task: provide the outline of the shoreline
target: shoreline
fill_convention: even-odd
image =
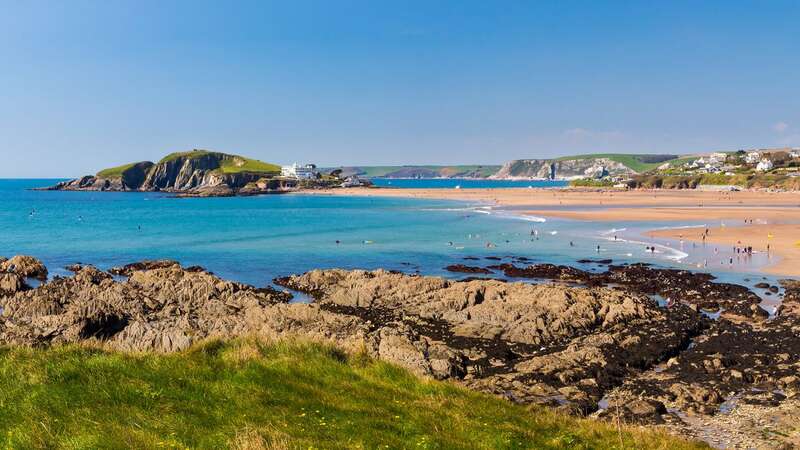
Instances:
[[[781,276],[800,277],[800,246],[796,245],[800,242],[800,199],[791,192],[744,191],[728,192],[685,190],[653,190],[613,191],[598,189],[550,188],[457,189],[413,188],[347,188],[349,189],[303,191],[299,194],[377,197],[393,197],[466,201],[503,208],[510,213],[525,217],[538,217],[601,222],[628,222],[685,221],[704,222],[711,231],[708,242],[720,245],[752,246],[766,251],[766,243],[755,239],[751,233],[757,232],[764,236],[773,235],[770,253],[778,259],[756,269],[760,273]],[[646,230],[642,235],[672,240],[677,243],[692,232],[690,227],[668,230],[654,229]],[[730,226],[752,219],[754,224],[745,226]],[[696,239],[684,238],[690,242],[703,242],[698,233]]]
[[[647,234],[654,237],[670,239],[676,241],[687,241],[695,243],[708,243],[718,245],[725,245],[736,248],[752,247],[753,251],[762,254],[766,254],[770,262],[760,270],[771,275],[800,276],[800,230],[800,224],[754,224],[741,226],[708,227],[709,235],[703,241],[704,227],[691,227],[679,229],[672,229],[650,230]],[[733,254],[738,256],[744,253],[737,254],[734,250]]]

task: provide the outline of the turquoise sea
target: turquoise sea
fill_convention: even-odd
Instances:
[[[158,193],[127,193],[32,191],[27,189],[55,184],[58,180],[0,180],[0,255],[29,254],[42,259],[54,275],[68,274],[63,267],[76,261],[104,268],[152,258],[171,258],[187,265],[200,265],[226,278],[263,286],[276,277],[317,268],[380,268],[458,277],[442,269],[451,263],[487,264],[492,261],[464,261],[464,257],[525,256],[536,262],[567,264],[596,269],[596,265],[575,263],[581,258],[609,258],[617,262],[644,261],[664,266],[691,268],[708,263],[704,268],[729,281],[758,280],[761,276],[752,276],[756,266],[767,261],[757,259],[730,267],[725,248],[714,254],[708,249],[682,248],[676,243],[651,241],[641,237],[644,231],[663,226],[698,225],[694,223],[597,223],[522,217],[512,211],[461,202],[412,199],[304,195],[300,194],[231,198],[180,199]],[[646,252],[645,245],[658,244],[657,253]]]

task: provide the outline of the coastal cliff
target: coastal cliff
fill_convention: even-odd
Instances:
[[[558,159],[554,160],[544,159],[533,159],[515,160],[508,162],[494,175],[489,178],[496,179],[551,179],[598,178],[609,175],[613,176],[634,174],[637,172],[624,164],[608,158],[585,158],[580,159]]]
[[[214,196],[251,195],[260,193],[279,192],[295,186],[296,181],[278,177],[281,169],[277,166],[237,155],[201,150],[194,150],[187,152],[172,153],[156,163],[145,161],[103,170],[94,175],[89,175],[63,182],[45,189],[50,190],[83,191],[160,191],[177,193],[192,196]]]

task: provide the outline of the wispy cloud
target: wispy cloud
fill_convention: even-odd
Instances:
[[[785,123],[787,122],[780,121],[772,125],[772,129],[777,132],[779,133],[783,133],[789,128],[789,124]]]

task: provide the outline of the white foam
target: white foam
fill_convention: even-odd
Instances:
[[[617,238],[615,241],[646,246],[651,246],[656,248],[656,252],[649,252],[645,251],[646,254],[649,253],[663,254],[665,258],[676,261],[680,261],[688,257],[689,254],[664,245],[634,240]],[[603,239],[610,241],[614,241],[614,238],[608,237],[603,237]]]

